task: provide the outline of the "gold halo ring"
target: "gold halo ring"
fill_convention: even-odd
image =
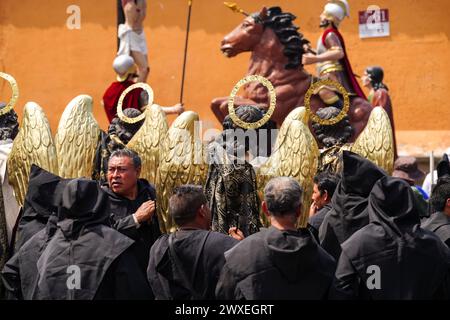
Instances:
[[[264,125],[271,117],[275,109],[276,103],[276,94],[275,89],[270,81],[266,78],[262,76],[256,75],[251,75],[245,77],[238,82],[234,87],[229,97],[228,102],[228,111],[231,118],[234,123],[238,126],[244,129],[255,129],[260,127]],[[246,122],[240,119],[237,116],[235,112],[234,102],[236,94],[242,86],[246,84],[254,81],[258,82],[265,86],[268,90],[270,98],[270,102],[268,110],[266,114],[259,120],[255,122]]]
[[[117,114],[120,120],[126,123],[133,124],[145,119],[146,116],[145,111],[140,115],[136,117],[131,118],[126,116],[123,112],[123,101],[126,95],[132,90],[137,88],[141,88],[146,91],[149,97],[148,98],[148,104],[146,105],[151,105],[153,104],[154,94],[153,90],[148,84],[144,83],[140,82],[142,83],[137,83],[130,86],[123,91],[119,99],[117,107]]]
[[[0,72],[0,78],[2,78],[9,82],[10,85],[12,90],[12,95],[10,100],[6,106],[4,108],[0,109],[0,116],[1,116],[11,111],[14,107],[17,102],[19,94],[19,91],[18,86],[16,81],[11,75],[4,73]]]
[[[349,95],[346,89],[339,83],[330,79],[323,79],[311,85],[305,95],[304,102],[306,111],[310,117],[312,121],[313,121],[322,125],[332,125],[337,123],[341,121],[347,114],[349,110],[350,104]],[[343,95],[344,101],[344,106],[341,111],[336,117],[329,119],[322,119],[311,111],[310,102],[311,96],[319,87],[324,86],[330,86],[334,87]]]

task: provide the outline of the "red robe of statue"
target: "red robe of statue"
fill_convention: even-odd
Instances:
[[[103,96],[104,109],[108,118],[109,122],[111,122],[113,118],[117,116],[117,105],[120,97],[123,91],[130,86],[134,84],[134,82],[128,80],[123,82],[113,82],[110,86],[105,92]],[[140,95],[142,91],[142,88],[137,88],[128,93],[124,100],[123,105],[123,109],[130,108],[140,109],[139,102]]]

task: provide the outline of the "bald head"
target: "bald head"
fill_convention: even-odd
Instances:
[[[270,180],[267,184],[264,190],[264,199],[268,210],[271,215],[276,216],[295,215],[298,211],[301,205],[301,199],[303,191],[300,185],[295,179],[288,177],[277,177]]]

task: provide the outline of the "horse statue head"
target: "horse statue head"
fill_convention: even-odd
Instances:
[[[261,11],[247,16],[234,30],[224,37],[221,44],[221,50],[226,57],[233,57],[243,52],[256,51],[259,46],[277,48],[282,46],[282,53],[287,60],[285,67],[287,69],[295,69],[301,66],[301,59],[303,52],[303,45],[309,43],[298,30],[299,28],[292,23],[296,18],[293,14],[282,12],[281,7],[272,7],[268,9],[264,6]],[[273,41],[269,43],[261,43],[269,39]],[[275,54],[280,52],[272,52]]]

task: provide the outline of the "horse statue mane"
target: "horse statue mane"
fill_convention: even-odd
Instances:
[[[285,66],[286,69],[295,69],[301,66],[303,52],[303,45],[310,42],[302,36],[304,35],[298,32],[299,27],[293,24],[293,22],[296,18],[296,16],[290,13],[283,12],[280,7],[276,6],[277,7],[271,7],[267,9],[267,17],[263,20],[259,19],[260,13],[255,13],[251,16],[256,20],[260,20],[264,27],[269,27],[274,31],[282,45],[284,46],[283,53],[287,57],[289,62]]]
[[[297,16],[284,11],[279,7],[264,8],[259,12],[248,15],[234,30],[224,37],[221,44],[221,50],[226,57],[231,58],[243,52],[251,52],[250,63],[248,68],[247,75],[258,75],[266,77],[274,85],[277,98],[277,105],[272,118],[279,129],[289,113],[298,106],[303,106],[305,94],[314,80],[312,75],[303,69],[302,56],[305,52],[305,45],[310,42],[299,32],[299,28],[293,22]],[[354,132],[348,142],[353,142],[366,126],[372,107],[368,101],[358,97],[351,97],[348,118]],[[241,105],[256,105],[264,111],[268,109],[268,91],[260,83],[250,83],[243,87],[244,91],[243,96],[236,96],[234,100],[236,109]],[[228,97],[213,98],[211,109],[221,123],[228,113]],[[310,108],[312,112],[316,112],[320,109],[326,107],[318,95],[312,95]],[[319,145],[323,145],[313,132]],[[312,123],[308,123],[311,129]]]

